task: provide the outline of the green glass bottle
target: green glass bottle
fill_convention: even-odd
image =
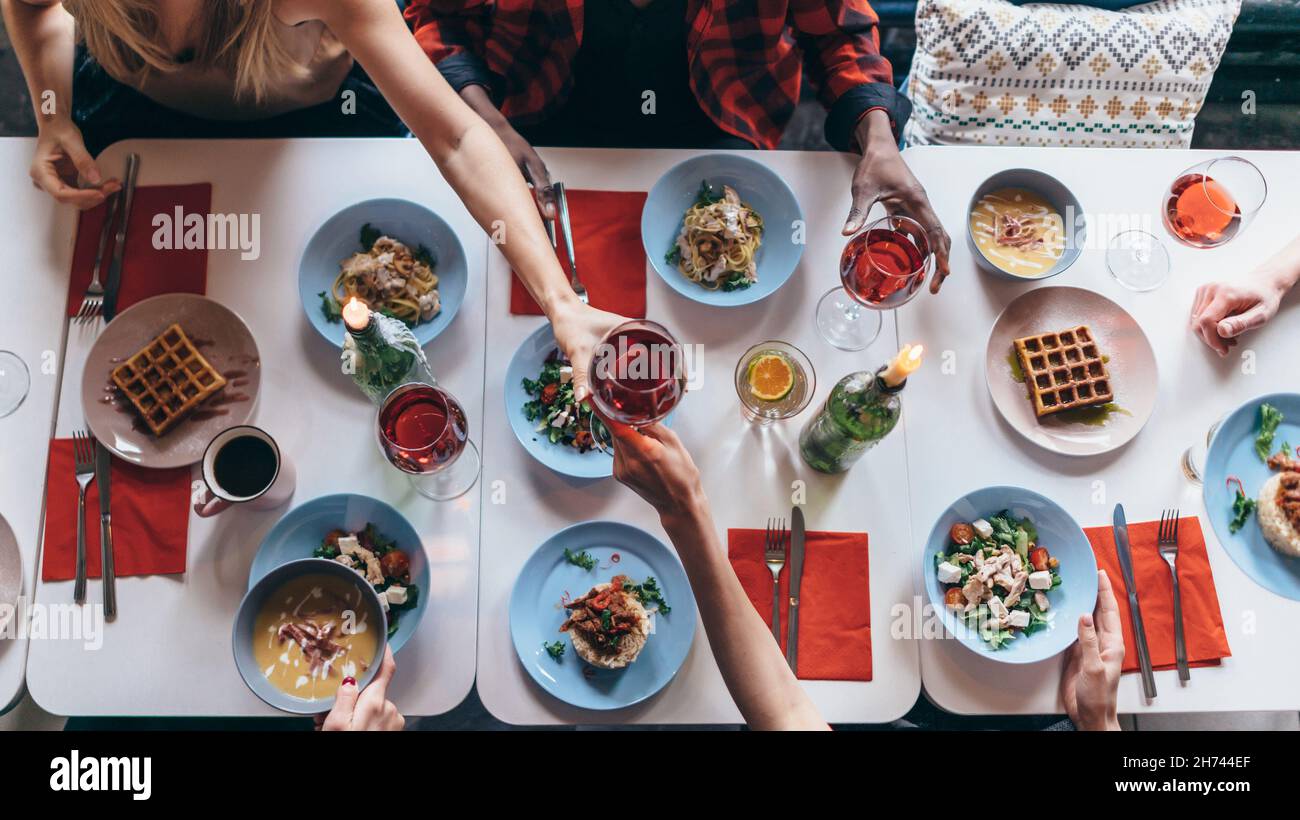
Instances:
[[[844,472],[895,428],[901,415],[902,407],[900,394],[906,384],[906,375],[919,365],[921,348],[907,346],[893,363],[875,372],[862,371],[850,374],[837,383],[823,406],[802,430],[799,442],[801,456],[810,467],[824,473]]]
[[[370,310],[355,299],[342,310],[347,331],[344,339],[341,359],[343,371],[351,376],[361,391],[376,404],[380,404],[392,390],[406,383],[417,382],[436,384],[423,351],[409,327],[400,320]]]

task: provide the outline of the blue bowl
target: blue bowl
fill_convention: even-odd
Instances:
[[[672,551],[658,539],[641,529],[614,521],[588,521],[560,530],[540,545],[523,566],[513,588],[509,605],[511,637],[521,663],[536,683],[559,700],[584,709],[605,710],[629,707],[656,694],[674,677],[690,650],[696,628],[697,615],[693,594],[683,569]],[[567,616],[559,604],[565,594],[576,597],[622,573],[639,584],[648,576],[655,576],[672,611],[667,616],[653,615],[653,630],[637,659],[622,670],[604,670],[591,667],[578,658],[567,635],[558,631]],[[586,551],[599,562],[590,572],[565,560],[564,548],[577,552]],[[566,650],[559,662],[551,658],[542,645],[557,640],[564,643]],[[611,559],[616,552],[620,559],[615,563]]]
[[[359,238],[361,228],[366,223],[413,248],[423,245],[429,249],[435,261],[434,272],[439,278],[438,288],[442,309],[431,321],[418,323],[412,330],[420,344],[427,345],[451,323],[464,300],[468,281],[467,261],[462,245],[446,221],[422,205],[403,199],[385,198],[364,201],[347,207],[327,219],[316,231],[308,242],[301,256],[298,277],[300,297],[308,322],[328,341],[341,348],[345,328],[341,321],[330,323],[322,313],[320,293],[330,291],[338,274],[340,261],[361,250]]]
[[[1279,409],[1285,416],[1275,435],[1273,451],[1277,451],[1283,442],[1300,446],[1300,394],[1278,393],[1252,399],[1235,410],[1220,424],[1209,446],[1204,473],[1203,493],[1208,515],[1219,541],[1238,567],[1258,585],[1284,598],[1300,601],[1300,559],[1285,556],[1270,547],[1264,538],[1254,517],[1236,534],[1229,532],[1235,490],[1225,486],[1228,475],[1240,478],[1248,497],[1257,498],[1262,485],[1275,473],[1254,452],[1258,407],[1266,402]]]
[[[1000,278],[1016,281],[1036,281],[1053,277],[1067,270],[1079,257],[1086,241],[1086,222],[1082,221],[1083,211],[1077,198],[1066,186],[1053,176],[1037,170],[1021,168],[1001,171],[988,178],[976,189],[969,202],[965,215],[965,230],[968,247],[979,268]],[[1020,276],[1004,271],[987,259],[976,243],[971,231],[970,216],[980,199],[988,193],[1005,188],[1017,188],[1029,190],[1041,196],[1062,217],[1066,243],[1061,256],[1053,267],[1038,276]],[[1070,225],[1072,215],[1078,222]]]
[[[1009,664],[1025,664],[1039,662],[1056,656],[1076,642],[1078,617],[1094,611],[1097,594],[1097,564],[1089,541],[1072,516],[1050,499],[1027,489],[1005,486],[995,486],[976,490],[956,500],[937,520],[928,537],[922,556],[922,575],[931,605],[949,633],[964,646],[988,659]],[[950,552],[948,534],[953,524],[995,515],[1005,509],[1020,518],[1029,518],[1038,530],[1039,541],[1060,564],[1061,586],[1048,592],[1053,616],[1051,628],[1028,636],[1021,635],[996,650],[989,649],[976,630],[958,619],[944,604],[944,585],[937,580],[935,555]]]
[[[653,269],[670,287],[686,298],[705,304],[726,307],[750,304],[771,295],[789,280],[800,260],[804,246],[793,241],[794,224],[803,219],[799,204],[790,188],[772,171],[751,159],[729,154],[710,154],[686,160],[670,169],[651,189],[643,210],[641,228],[644,247]],[[687,279],[665,256],[672,248],[680,231],[685,212],[693,205],[703,180],[720,192],[722,185],[730,185],[763,219],[765,228],[756,257],[758,282],[747,288],[728,292],[707,289]]]
[[[238,609],[232,633],[232,646],[235,663],[245,683],[255,695],[272,707],[295,714],[306,715],[328,712],[334,704],[334,697],[308,700],[284,693],[267,680],[253,654],[254,628],[257,616],[268,596],[286,582],[307,575],[332,575],[355,585],[369,609],[368,623],[383,623],[381,605],[374,589],[356,572],[333,561],[313,557],[282,564],[258,579],[246,593]],[[358,686],[364,688],[377,673],[383,658],[387,637],[380,628],[375,654],[365,671],[357,677]]]
[[[394,653],[400,650],[415,631],[426,610],[430,588],[430,571],[420,537],[404,516],[391,506],[374,498],[353,494],[336,494],[315,498],[291,510],[275,524],[262,541],[249,571],[249,588],[254,587],[261,579],[287,563],[310,557],[327,533],[334,529],[357,531],[372,522],[381,533],[393,540],[409,558],[412,583],[419,587],[416,607],[400,612],[397,630],[388,641]],[[353,570],[337,565],[360,578]]]

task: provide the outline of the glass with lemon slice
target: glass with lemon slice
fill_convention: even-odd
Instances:
[[[815,373],[812,363],[804,353],[792,345],[779,341],[767,341],[753,346],[740,359],[735,370],[735,384],[746,418],[753,422],[764,423],[793,417],[807,407],[815,390]]]

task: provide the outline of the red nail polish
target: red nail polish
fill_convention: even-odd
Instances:
[[[356,686],[357,682],[355,678],[351,676],[347,676],[341,681],[343,686],[351,685]]]

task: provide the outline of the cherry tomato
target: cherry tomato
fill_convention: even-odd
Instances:
[[[385,577],[404,579],[409,575],[409,560],[406,554],[399,550],[393,550],[380,557],[380,567]]]
[[[1046,571],[1049,567],[1050,555],[1046,549],[1041,547],[1037,547],[1029,552],[1029,560],[1035,571]]]
[[[950,537],[953,543],[960,545],[966,545],[973,542],[975,534],[973,528],[970,524],[964,523],[958,523],[953,525],[950,531]]]
[[[966,602],[965,598],[960,587],[952,586],[945,591],[944,600],[946,606],[955,608],[960,607],[964,607]]]
[[[324,538],[324,543],[328,546],[333,547],[337,547],[339,538],[348,534],[344,531],[339,529],[335,529],[330,531]]]
[[[549,405],[555,402],[558,396],[559,386],[554,383],[546,385],[543,389],[539,400],[545,405]]]

